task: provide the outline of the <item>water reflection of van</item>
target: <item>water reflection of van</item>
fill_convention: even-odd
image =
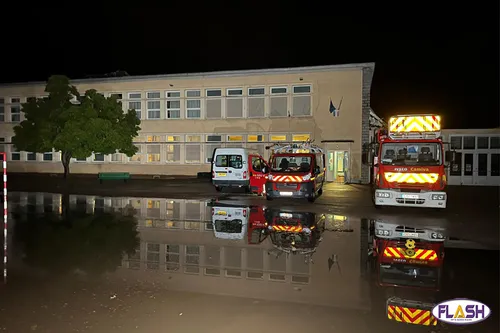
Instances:
[[[249,207],[225,206],[214,206],[212,209],[212,222],[214,233],[216,238],[237,240],[244,239],[247,230],[249,210]]]

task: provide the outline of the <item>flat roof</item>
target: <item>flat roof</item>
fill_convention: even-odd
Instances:
[[[375,62],[369,62],[367,63],[358,63],[334,65],[297,67],[279,68],[266,69],[244,70],[222,71],[207,72],[187,73],[169,74],[149,75],[114,77],[95,78],[75,79],[71,79],[71,84],[88,83],[121,82],[155,80],[167,80],[190,79],[216,78],[221,77],[231,77],[255,75],[291,74],[297,74],[309,72],[323,72],[343,70],[369,68],[374,70]],[[32,85],[45,85],[47,81],[38,81],[34,82],[2,83],[0,86],[1,87]]]

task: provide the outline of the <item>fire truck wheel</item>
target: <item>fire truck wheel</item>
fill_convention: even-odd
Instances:
[[[323,193],[323,188],[321,187],[318,192],[318,195],[322,195]]]
[[[313,193],[312,196],[308,197],[307,200],[312,203],[316,200],[316,193]]]
[[[266,199],[269,201],[273,200],[273,198],[268,195],[266,195]]]

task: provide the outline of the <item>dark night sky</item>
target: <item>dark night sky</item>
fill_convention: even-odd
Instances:
[[[119,9],[102,5],[83,8],[34,9],[2,20],[1,35],[3,46],[1,82],[45,80],[52,74],[65,74],[72,78],[123,70],[135,75],[337,64],[356,62],[376,62],[375,75],[372,88],[372,106],[376,113],[387,118],[392,114],[419,111],[444,114],[444,126],[448,128],[486,128],[499,126],[499,14],[498,2],[491,1],[479,8],[471,8],[469,3],[446,5],[415,2],[418,6],[403,2],[400,6],[383,8],[355,4],[355,8],[341,8],[333,2],[312,6],[290,2],[253,2],[251,8],[229,8],[234,2],[209,2],[202,8],[190,2],[182,8],[167,1],[160,7],[139,8],[123,3],[128,12],[119,13]],[[295,9],[285,9],[284,3]]]

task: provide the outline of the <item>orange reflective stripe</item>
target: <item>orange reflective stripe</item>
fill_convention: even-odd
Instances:
[[[428,326],[437,326],[437,319],[433,316],[431,311],[404,307],[400,306],[389,305],[387,311],[388,319],[406,323]]]
[[[389,172],[385,172],[384,175],[386,180],[390,183],[396,182],[399,183],[408,183],[413,184],[417,183],[422,184],[428,183],[433,184],[437,182],[439,178],[439,173],[411,173]]]
[[[272,228],[273,230],[278,231],[295,232],[300,232],[304,229],[300,226],[289,226],[277,225],[273,225]]]
[[[302,177],[300,176],[282,175],[276,175],[278,176],[273,176],[273,181],[280,182],[300,182],[302,181]]]
[[[391,258],[398,258],[415,259],[433,261],[439,260],[436,251],[431,249],[413,249],[414,253],[412,256],[407,255],[406,249],[402,248],[390,247],[386,247],[384,250],[384,256]]]

